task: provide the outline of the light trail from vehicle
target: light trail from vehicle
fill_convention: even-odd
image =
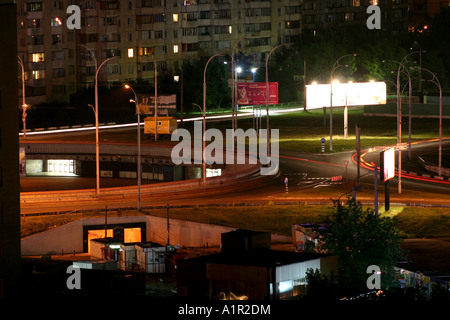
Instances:
[[[363,159],[369,153],[374,152],[374,151],[391,147],[395,146],[381,146],[383,147],[378,146],[364,150],[360,157],[360,166],[368,170],[374,170],[375,164],[374,162],[368,162]],[[440,180],[435,179],[421,176],[413,175],[408,173],[402,172],[402,178],[405,178],[409,179],[441,184],[450,185],[450,181]],[[418,141],[411,143],[417,145],[423,143],[427,143],[439,141],[439,137],[434,139],[430,139]],[[352,154],[352,161],[357,165],[356,157],[357,153]],[[395,176],[398,176],[398,170],[395,171]],[[450,139],[450,136],[442,139]]]
[[[27,132],[27,135],[40,135],[60,133],[65,133],[95,130],[95,126],[91,125],[88,126],[80,127],[64,128],[47,130],[31,131]],[[99,129],[117,129],[124,128],[133,127],[137,126],[137,123],[128,123],[126,124],[109,124],[100,126]],[[273,110],[269,112],[269,115],[275,115],[280,113],[300,111],[304,108],[293,108],[291,109]],[[227,114],[225,115],[207,116],[205,120],[213,120],[230,118],[232,116]],[[199,121],[203,119],[202,115],[201,117],[195,117],[183,119],[183,122]],[[239,117],[249,116],[250,111],[244,110],[242,114],[238,114]],[[23,132],[19,132],[19,136],[23,136]],[[181,122],[181,119],[177,119],[177,122]],[[144,122],[139,125],[144,126]],[[266,114],[261,114],[264,116]]]

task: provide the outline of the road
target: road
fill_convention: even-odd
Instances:
[[[336,190],[327,194],[332,187],[347,182],[347,191],[351,191],[351,187],[357,178],[357,165],[351,160],[355,152],[346,152],[331,154],[308,154],[296,151],[280,150],[280,175],[262,183],[257,180],[246,184],[243,182],[236,185],[227,186],[217,189],[188,192],[176,189],[173,193],[155,194],[150,194],[145,190],[152,187],[144,182],[142,189],[142,207],[163,206],[169,203],[171,206],[243,203],[265,203],[269,201],[280,202],[322,202],[331,204],[331,197],[337,198]],[[63,202],[56,200],[37,203],[23,203],[21,207],[22,213],[66,211],[86,209],[122,207],[137,207],[137,192],[131,196],[101,196],[95,200],[81,202],[72,200]],[[424,181],[403,177],[401,186],[406,194],[406,190],[425,191],[443,195],[435,201],[422,198],[405,198],[399,201],[396,191],[397,177],[391,181],[391,201],[400,202],[435,203],[450,204],[449,193],[450,185],[437,182]],[[75,177],[62,177],[34,178],[24,178],[21,184],[24,190],[31,187],[31,183],[38,179],[38,183],[34,187],[51,190],[66,188],[77,185],[80,189],[93,188],[95,184],[95,179]],[[110,180],[106,178],[101,180],[102,188],[117,186],[136,189],[133,179],[122,179]],[[373,186],[374,178],[371,170],[362,167],[360,171],[361,178],[360,182],[367,188]],[[376,161],[379,157],[378,151],[364,155],[366,161]],[[373,195],[358,196],[359,201],[373,201]],[[288,177],[289,193],[286,195],[283,180]],[[326,196],[309,192],[314,189],[320,189]],[[384,197],[380,193],[379,202],[384,201]],[[337,177],[337,181],[333,181],[332,177]],[[421,148],[419,143],[416,148]],[[347,169],[345,164],[348,160]]]
[[[310,190],[334,191],[333,197],[337,195],[334,186],[347,182],[345,192],[351,190],[357,178],[357,167],[355,163],[355,152],[325,153],[313,154],[290,150],[280,150],[280,174],[271,181],[265,181],[261,183],[257,181],[239,186],[229,186],[222,188],[220,192],[216,190],[185,192],[178,190],[173,194],[149,194],[142,192],[142,206],[177,205],[249,202],[285,201],[289,202],[316,201],[330,202],[330,195],[318,195]],[[100,197],[96,200],[87,202],[73,201],[63,203],[58,201],[35,204],[31,203],[22,203],[21,208],[22,212],[38,212],[68,210],[76,210],[84,208],[103,208],[107,205],[126,206],[136,206],[137,196],[110,198]],[[89,189],[95,188],[95,178],[67,177],[28,177],[21,179],[21,192],[42,191]],[[449,192],[450,188],[450,181],[444,182],[428,181],[404,174],[401,181],[403,191],[420,191],[442,195],[441,199],[437,198],[434,202],[450,204]],[[379,163],[379,149],[372,151],[364,150],[363,165],[360,169],[360,183],[368,188],[373,187],[374,180],[372,168],[364,164]],[[131,179],[116,179],[100,178],[101,188],[116,187],[135,188],[136,182]],[[412,146],[414,155],[432,149],[437,150],[437,141],[414,142]],[[403,201],[416,202],[430,202],[429,199],[407,198]],[[391,190],[394,191],[399,182],[396,176],[391,182]],[[284,178],[288,178],[289,193],[285,194]],[[66,135],[73,133],[51,133],[50,138]],[[450,140],[446,137],[443,147],[449,149]],[[151,181],[143,181],[143,189],[147,188]],[[373,195],[366,196],[366,201],[373,201]],[[391,199],[400,196],[393,192]],[[403,158],[407,158],[407,152],[402,152]]]

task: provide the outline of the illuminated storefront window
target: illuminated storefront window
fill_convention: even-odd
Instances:
[[[47,172],[56,173],[68,174],[72,174],[75,172],[74,167],[74,160],[48,160],[47,165]]]

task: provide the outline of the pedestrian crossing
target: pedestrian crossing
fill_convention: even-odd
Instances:
[[[342,176],[322,177],[313,176],[309,176],[308,173],[284,173],[283,176],[284,176],[283,180],[285,185],[289,184],[291,186],[297,186],[303,188],[311,188],[324,187],[334,185],[341,185],[343,180]]]

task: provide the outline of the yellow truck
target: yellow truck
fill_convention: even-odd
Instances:
[[[157,116],[157,130],[158,136],[163,138],[166,137],[170,138],[173,131],[177,129],[177,120],[175,117],[167,116]],[[154,136],[155,132],[155,119],[153,116],[144,118],[144,133],[149,135]]]

